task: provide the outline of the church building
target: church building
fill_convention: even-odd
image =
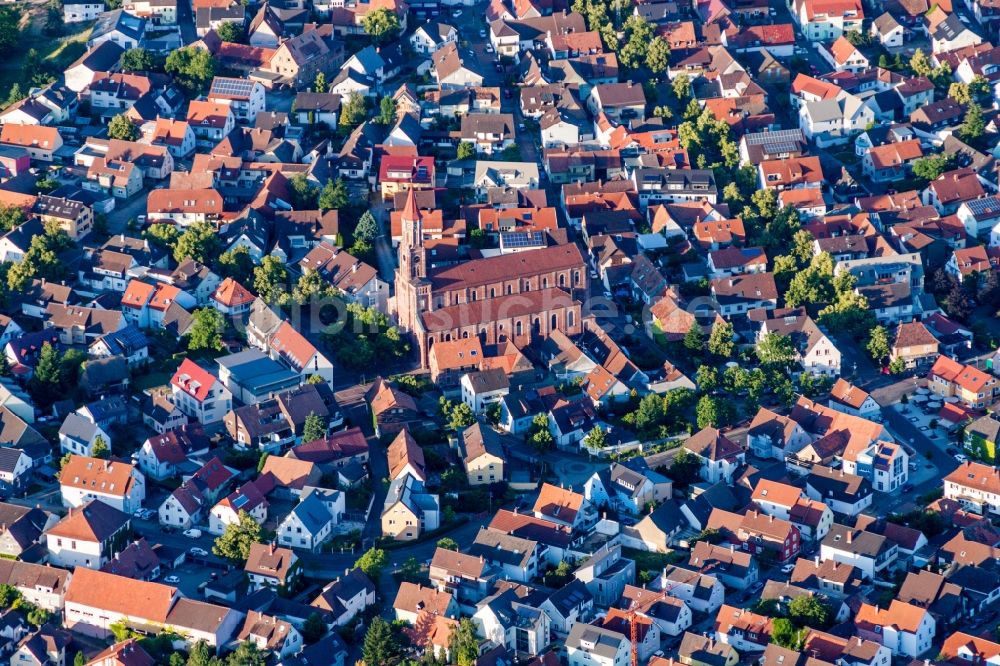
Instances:
[[[555,329],[573,337],[582,332],[582,305],[577,298],[587,295],[588,279],[585,258],[575,243],[568,243],[519,253],[476,259],[438,269],[429,268],[421,221],[422,215],[411,190],[401,214],[402,238],[399,244],[399,267],[396,275],[394,308],[400,327],[413,336],[420,353],[421,367],[428,368],[428,351],[435,342],[478,336],[484,345],[510,341],[519,346],[530,344],[532,340],[545,338]]]

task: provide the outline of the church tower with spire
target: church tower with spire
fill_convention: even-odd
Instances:
[[[420,327],[420,313],[430,308],[431,286],[427,276],[427,252],[424,246],[422,215],[417,205],[414,190],[410,188],[401,215],[401,239],[398,252],[399,268],[396,274],[395,287],[396,312],[400,327],[407,332],[416,332]]]

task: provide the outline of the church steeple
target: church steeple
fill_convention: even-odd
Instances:
[[[412,188],[408,190],[407,198],[400,215],[402,239],[399,250],[399,258],[400,270],[405,277],[412,280],[417,280],[426,277],[426,253],[423,246],[422,216],[417,204],[414,190]]]

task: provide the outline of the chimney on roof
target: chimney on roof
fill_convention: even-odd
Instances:
[[[849,529],[846,536],[846,543],[851,544],[852,542],[853,534],[853,530]]]

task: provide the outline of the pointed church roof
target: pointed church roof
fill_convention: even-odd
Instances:
[[[408,191],[406,202],[402,210],[401,219],[402,223],[413,222],[419,222],[421,217],[417,204],[414,190],[411,187]]]

